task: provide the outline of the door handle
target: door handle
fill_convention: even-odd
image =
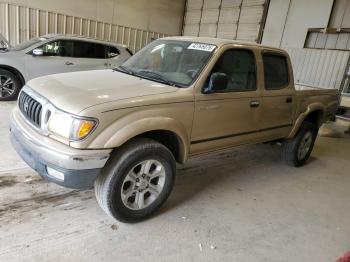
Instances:
[[[66,60],[65,65],[69,66],[70,65],[74,65],[74,63],[69,61],[67,61]]]
[[[259,107],[260,103],[259,101],[251,101],[250,103],[250,107],[254,108]]]
[[[292,103],[293,100],[292,97],[287,97],[286,99],[286,103]]]

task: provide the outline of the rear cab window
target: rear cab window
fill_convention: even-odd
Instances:
[[[264,82],[266,90],[277,90],[282,89],[288,86],[289,82],[289,69],[287,59],[285,55],[276,52],[264,51],[262,54],[264,70]]]

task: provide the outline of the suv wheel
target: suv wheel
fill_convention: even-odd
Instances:
[[[297,134],[293,139],[284,141],[282,148],[282,157],[289,165],[297,167],[303,165],[308,159],[312,151],[318,132],[318,128],[313,124],[309,122],[303,122]]]
[[[18,95],[21,88],[21,83],[17,76],[11,72],[7,70],[0,69],[0,101],[7,101],[16,99]]]
[[[98,202],[102,209],[110,216],[123,222],[137,222],[145,219],[155,212],[166,200],[170,194],[173,187],[176,170],[176,165],[175,160],[171,152],[163,145],[153,140],[140,138],[132,141],[121,147],[109,161],[95,182],[95,194]]]

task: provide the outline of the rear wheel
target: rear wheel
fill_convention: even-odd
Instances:
[[[0,101],[4,101],[15,100],[17,97],[21,88],[21,83],[17,76],[8,70],[0,69]]]
[[[171,152],[164,146],[150,139],[135,139],[118,150],[118,151],[109,161],[99,177],[95,180],[95,193],[98,203],[105,212],[112,217],[124,222],[137,222],[145,219],[154,213],[166,200],[170,194],[173,186],[176,169],[175,161]]]
[[[308,159],[311,153],[317,136],[318,130],[317,126],[309,122],[303,122],[297,134],[293,139],[287,140],[283,142],[282,151],[282,157],[286,162],[288,164],[292,166],[296,166],[297,167],[303,165]]]

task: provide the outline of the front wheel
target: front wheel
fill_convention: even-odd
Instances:
[[[317,126],[309,122],[303,122],[296,136],[292,139],[284,141],[282,147],[282,157],[285,162],[289,165],[297,167],[303,165],[308,159],[311,153],[317,136],[318,130]]]
[[[15,100],[17,97],[21,88],[21,83],[17,76],[8,70],[0,69],[0,101],[4,101]]]
[[[137,222],[145,219],[154,213],[166,200],[170,194],[173,187],[176,170],[175,160],[171,152],[164,146],[150,139],[135,139],[120,148],[110,159],[100,175],[95,182],[95,194],[98,202],[102,209],[110,216],[123,222]]]

